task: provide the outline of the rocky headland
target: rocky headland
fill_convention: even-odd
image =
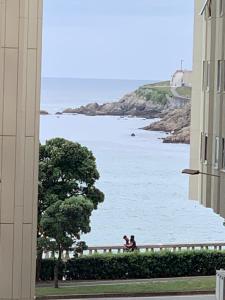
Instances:
[[[147,101],[141,98],[137,98],[135,94],[131,93],[123,97],[120,101],[116,102],[107,103],[100,105],[97,103],[93,103],[74,109],[67,109],[63,111],[63,113],[82,114],[93,116],[104,116],[108,115],[115,116],[132,116],[150,118],[155,118],[159,117],[161,113],[168,105],[158,103],[154,103],[150,101]]]
[[[90,116],[105,116],[109,115],[114,116],[129,116],[149,118],[149,119],[156,118],[160,118],[160,120],[142,129],[149,130],[165,131],[171,134],[162,140],[165,143],[190,143],[190,104],[179,104],[179,101],[173,101],[173,95],[168,81],[145,85],[131,93],[126,95],[118,101],[101,104],[95,103],[91,103],[85,106],[82,106],[78,108],[68,108],[61,113],[66,114],[84,114]]]

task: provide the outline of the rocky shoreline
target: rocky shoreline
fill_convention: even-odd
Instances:
[[[135,93],[130,93],[132,94],[125,95],[120,101],[116,102],[107,103],[100,105],[97,103],[93,103],[73,109],[69,108],[63,111],[64,114],[68,113],[73,114],[82,114],[90,116],[104,116],[108,115],[115,116],[129,116],[149,118],[158,118],[163,110],[168,107],[167,105],[155,103],[148,101],[141,97],[137,97]]]
[[[176,109],[171,109],[162,113],[162,117],[161,120],[153,123],[148,126],[147,126],[142,129],[148,130],[155,131],[162,131],[170,133],[170,135],[163,139],[164,144],[165,143],[182,143],[189,144],[190,142],[190,132],[191,110],[191,105],[190,103],[189,103],[182,108]]]

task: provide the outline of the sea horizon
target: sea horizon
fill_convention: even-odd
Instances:
[[[107,102],[111,102],[120,100],[123,96],[134,91],[142,85],[157,82],[157,80],[147,80],[103,79],[83,79],[77,78],[43,77],[42,80],[41,103],[41,109],[46,110],[51,113],[64,110],[66,108],[73,108],[95,102],[102,104]]]

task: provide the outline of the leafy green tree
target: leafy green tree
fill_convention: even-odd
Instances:
[[[50,250],[54,251],[57,250],[58,256],[54,269],[54,280],[55,288],[58,288],[58,271],[60,263],[62,259],[62,254],[64,250],[69,250],[72,246],[80,237],[80,233],[88,233],[90,230],[90,217],[94,207],[93,203],[87,198],[83,196],[74,196],[64,201],[60,200],[50,206],[44,213],[41,220],[41,225],[50,243],[52,243],[53,249]]]
[[[40,145],[39,166],[39,184],[38,207],[37,252],[37,281],[39,278],[41,258],[44,250],[51,248],[53,244],[49,244],[49,240],[45,237],[49,236],[46,233],[46,220],[43,224],[42,218],[46,216],[45,212],[50,209],[56,209],[55,206],[58,201],[64,202],[74,196],[78,200],[77,196],[83,196],[83,200],[93,204],[93,209],[97,209],[99,203],[104,202],[104,194],[99,189],[95,187],[95,183],[99,178],[99,174],[97,170],[95,157],[93,155],[91,151],[77,143],[72,142],[61,138],[55,138],[47,141],[45,145]],[[84,227],[81,232],[85,232]]]

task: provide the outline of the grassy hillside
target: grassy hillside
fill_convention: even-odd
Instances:
[[[188,98],[191,98],[192,89],[191,87],[187,87],[183,86],[185,87],[180,87],[176,88],[177,93],[181,96]]]
[[[146,101],[150,101],[150,99],[153,103],[157,103],[165,105],[167,102],[167,96],[172,96],[171,90],[170,87],[170,82],[168,81],[163,81],[157,83],[149,84],[142,86],[135,91],[135,94],[136,92],[137,96],[144,97]]]

